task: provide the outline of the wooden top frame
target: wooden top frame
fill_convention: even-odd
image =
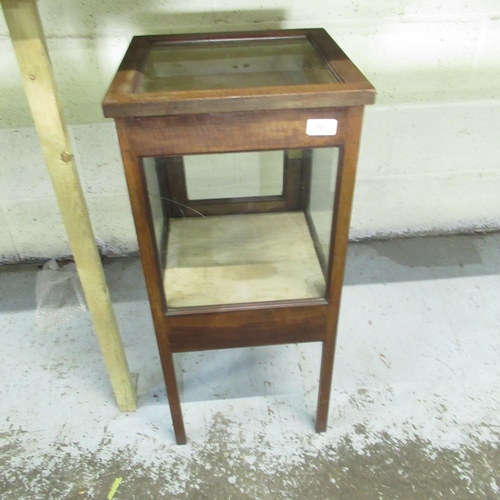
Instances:
[[[116,118],[243,111],[354,106],[372,104],[375,98],[375,89],[332,39],[324,29],[289,30],[204,34],[167,35],[134,37],[103,102],[104,116]],[[332,72],[337,81],[325,83],[198,90],[180,90],[149,92],[137,91],[150,50],[156,45],[205,42],[214,43],[232,41],[284,40],[306,38],[316,50],[328,69]]]

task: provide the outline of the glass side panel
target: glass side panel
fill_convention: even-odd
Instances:
[[[272,196],[281,195],[283,191],[283,166],[284,156],[282,151],[267,151],[265,152],[233,153],[201,155],[192,155],[184,157],[184,164],[188,199],[193,200],[264,196]]]
[[[330,244],[334,202],[336,186],[337,166],[339,162],[339,148],[318,148],[312,150],[311,160],[310,189],[309,201],[306,209],[306,213],[311,231],[314,235],[318,255],[326,273]]]
[[[259,196],[251,198],[214,199],[211,192],[207,193],[210,198],[193,200],[187,198],[185,176],[178,174],[189,163],[192,157],[145,158],[142,163],[150,204],[157,251],[168,309],[191,307],[312,299],[326,297],[326,272],[330,255],[330,236],[339,156],[337,147],[288,152],[276,152],[283,160],[283,183],[286,187],[280,196]],[[301,194],[294,206],[288,195],[293,192]],[[197,180],[200,185],[213,181],[202,175]],[[197,160],[210,162],[212,155],[200,155]],[[258,153],[246,157],[246,161],[258,161]],[[239,181],[245,185],[245,176]]]
[[[156,249],[161,260],[164,261],[164,250],[168,227],[168,215],[163,211],[166,207],[162,200],[161,191],[161,171],[156,165],[155,158],[150,157],[143,159],[143,169],[148,190],[148,197],[150,205],[151,215],[154,229]],[[164,262],[160,263],[163,267]]]
[[[338,81],[308,40],[304,38],[227,41],[178,43],[153,46],[150,51],[136,92],[186,91],[191,90],[208,90],[234,88],[331,83]]]

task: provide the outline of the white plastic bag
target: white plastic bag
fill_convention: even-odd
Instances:
[[[36,293],[37,307],[35,315],[35,322],[44,332],[54,332],[73,321],[81,314],[87,310],[83,292],[75,265],[73,262],[60,267],[56,261],[53,259],[44,264],[42,270],[38,273],[36,283]]]

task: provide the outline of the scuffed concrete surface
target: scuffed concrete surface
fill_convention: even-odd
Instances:
[[[114,499],[171,498],[207,499],[398,498],[498,498],[500,494],[500,308],[500,234],[393,241],[351,245],[343,301],[328,432],[319,436],[313,431],[319,363],[319,345],[309,344],[184,354],[175,357],[189,442],[188,446],[175,445],[140,268],[136,260],[121,260],[107,265],[108,278],[132,372],[139,373],[139,411],[129,414],[118,413],[88,316],[84,316],[54,333],[44,333],[34,325],[36,268],[19,266],[1,271],[0,356],[0,498],[5,499],[106,499],[115,479],[122,478]]]
[[[190,445],[188,452],[179,454],[170,449],[178,464],[168,460],[163,463],[152,464],[138,463],[133,449],[122,450],[103,460],[98,453],[82,453],[76,456],[62,450],[57,456],[47,456],[44,465],[31,469],[25,464],[13,468],[8,460],[2,460],[1,466],[10,469],[8,480],[0,483],[3,498],[105,498],[116,477],[123,477],[116,498],[124,499],[148,498],[237,499],[256,499],[350,498],[363,499],[384,498],[401,499],[442,498],[496,498],[500,491],[497,482],[500,473],[498,447],[485,443],[457,449],[435,449],[431,443],[415,439],[403,443],[395,441],[386,436],[379,436],[379,443],[366,446],[362,452],[354,449],[348,438],[336,446],[329,445],[315,451],[305,450],[293,460],[275,461],[269,470],[268,443],[264,441],[254,443],[261,449],[241,447],[223,437],[227,432],[229,421],[221,416],[214,425],[208,439],[202,444]],[[22,445],[16,437],[11,436],[9,450],[2,449],[2,454],[22,452]]]

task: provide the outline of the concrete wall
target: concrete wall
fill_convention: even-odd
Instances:
[[[500,228],[500,3],[496,0],[348,0],[271,0],[160,1],[116,1],[39,0],[39,4],[67,120],[70,124],[76,157],[98,239],[106,254],[124,254],[136,250],[137,246],[113,122],[102,118],[100,103],[132,35],[137,34],[324,26],[378,89],[377,105],[367,108],[352,224],[352,238],[435,232],[463,231]],[[13,261],[69,254],[65,233],[32,124],[5,22],[0,16],[0,261]]]

